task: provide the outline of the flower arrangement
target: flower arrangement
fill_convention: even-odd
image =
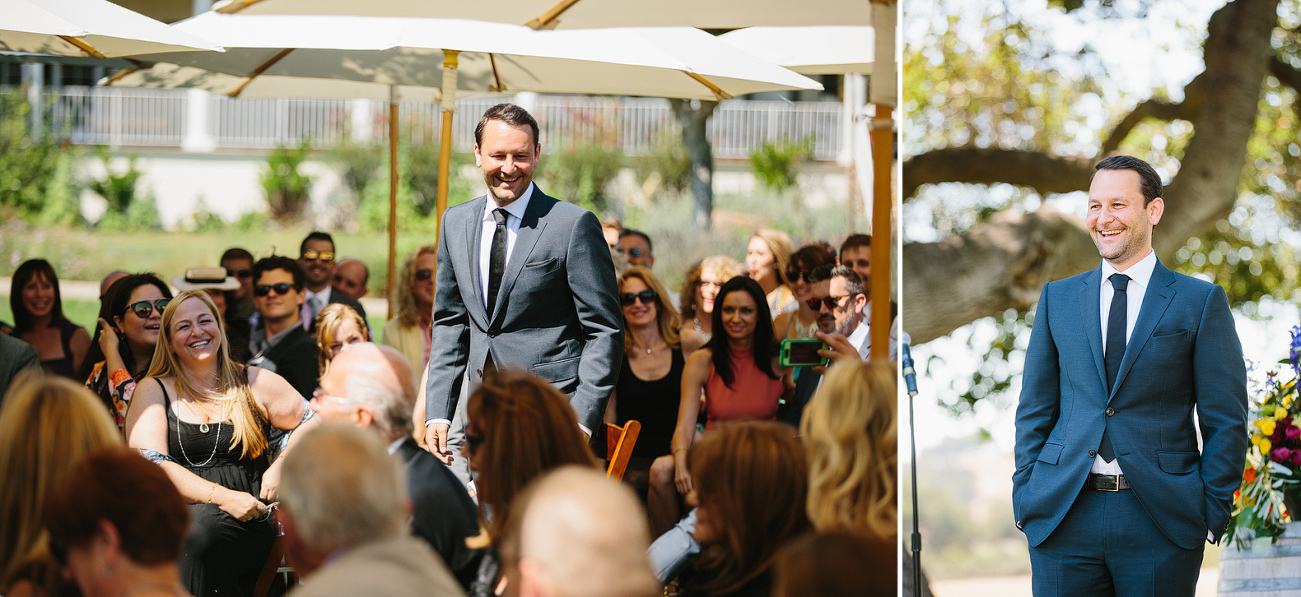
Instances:
[[[1277,372],[1269,371],[1264,385],[1255,392],[1256,407],[1251,412],[1251,442],[1240,486],[1234,494],[1233,509],[1225,536],[1234,540],[1240,549],[1252,546],[1258,549],[1268,547],[1284,530],[1283,525],[1301,518],[1301,501],[1295,498],[1301,489],[1301,414],[1301,404],[1298,398],[1298,381],[1301,377],[1301,326],[1292,328],[1289,358],[1279,363],[1289,363],[1294,373],[1293,380],[1281,381]]]

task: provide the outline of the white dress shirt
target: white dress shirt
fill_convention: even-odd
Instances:
[[[499,208],[489,192],[481,220],[480,260],[479,264],[482,295],[485,301],[485,308],[491,308],[486,304],[488,291],[492,243],[496,232],[496,221],[492,212]],[[505,263],[509,263],[511,254],[515,245],[522,219],[535,188],[535,184],[531,183],[522,196],[504,207],[507,213],[506,224],[507,238]]]
[[[1132,266],[1121,272],[1130,278],[1126,288],[1126,345],[1132,335],[1144,297],[1157,261],[1155,253],[1149,250],[1147,256]],[[1107,330],[1112,298],[1115,291],[1109,279],[1111,275],[1118,272],[1113,265],[1104,260],[1101,266],[1100,291],[1099,295],[1102,345],[1105,351],[1107,340]],[[1118,459],[1107,464],[1100,454],[1096,455],[1090,472],[1102,474],[1122,474]]]

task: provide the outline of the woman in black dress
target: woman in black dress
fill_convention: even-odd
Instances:
[[[193,524],[184,544],[180,566],[182,582],[194,596],[249,595],[276,535],[270,521],[270,506],[276,498],[281,461],[267,462],[269,429],[293,430],[310,421],[311,411],[306,402],[285,380],[273,372],[236,364],[230,359],[217,308],[205,292],[180,292],[164,311],[158,344],[146,378],[138,385],[125,422],[128,444],[160,464],[191,506]],[[296,440],[291,436],[289,450]]]

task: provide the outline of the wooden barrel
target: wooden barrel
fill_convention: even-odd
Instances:
[[[1301,521],[1286,525],[1284,534],[1277,539],[1271,547],[1262,551],[1240,550],[1232,544],[1222,547],[1220,553],[1218,595],[1225,597],[1301,597]]]

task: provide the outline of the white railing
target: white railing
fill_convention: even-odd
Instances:
[[[383,138],[387,120],[387,103],[336,100],[278,99],[233,99],[209,95],[207,113],[204,134],[219,148],[266,149],[307,139],[314,148],[324,148],[350,134],[357,109],[367,109],[373,137]],[[89,87],[65,87],[52,99],[56,121],[72,143],[151,147],[181,147],[194,131],[186,131],[191,100],[185,91]],[[542,141],[545,147],[566,147],[576,144],[599,143],[618,148],[628,155],[644,155],[654,149],[663,134],[677,135],[677,125],[668,101],[660,98],[621,98],[539,95],[532,110],[542,129]],[[834,160],[840,147],[843,112],[839,103],[731,100],[722,102],[707,125],[714,157],[726,159],[745,159],[765,142],[812,139],[815,160]],[[404,103],[399,106],[401,134],[415,142],[437,141],[442,122],[436,104]],[[471,150],[477,115],[503,99],[492,97],[458,100],[458,116],[454,119],[453,146],[462,152]]]

